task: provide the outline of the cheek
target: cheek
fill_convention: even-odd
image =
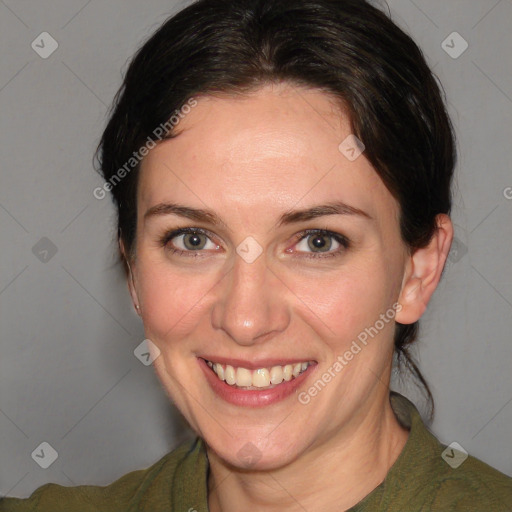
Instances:
[[[296,307],[304,321],[309,325],[325,340],[329,340],[332,349],[337,351],[341,350],[359,335],[364,329],[373,325],[379,319],[379,315],[386,312],[392,305],[395,297],[390,288],[390,277],[388,272],[384,271],[380,263],[348,265],[337,272],[323,275],[303,277],[291,276],[287,285],[296,297]]]
[[[208,307],[209,293],[222,276],[207,274],[197,275],[179,271],[168,266],[156,263],[142,266],[139,280],[144,324],[148,337],[158,343],[170,339],[180,339],[195,328],[199,321],[203,318]]]

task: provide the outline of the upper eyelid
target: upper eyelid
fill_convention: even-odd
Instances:
[[[161,238],[166,238],[164,239],[170,240],[179,236],[193,233],[197,233],[202,234],[206,236],[211,239],[220,238],[216,234],[204,228],[190,227],[184,227],[182,228],[171,229],[165,231]]]
[[[352,241],[346,235],[327,229],[309,229],[298,233],[293,237],[295,238],[294,245],[295,245],[301,242],[309,236],[316,235],[314,234],[326,235],[332,238],[346,250],[352,246]],[[328,251],[323,254],[333,254],[340,251]],[[315,254],[313,251],[310,253]],[[315,253],[320,255],[321,253]]]
[[[338,237],[346,239],[348,242],[348,237],[341,233],[339,233],[330,229],[324,228],[314,228],[310,229],[306,229],[301,231],[292,236],[299,238],[304,238],[311,235],[317,234],[321,234],[326,235],[334,237],[332,238]]]

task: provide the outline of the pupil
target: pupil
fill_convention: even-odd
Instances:
[[[203,240],[201,239],[201,235],[195,234],[191,234],[184,238],[184,240],[185,246],[190,249],[196,249],[204,244]]]
[[[331,246],[330,237],[326,235],[317,235],[310,238],[309,241],[309,245],[312,250],[318,249],[322,252],[329,250]]]

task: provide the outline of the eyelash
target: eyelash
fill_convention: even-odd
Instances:
[[[341,247],[336,250],[323,253],[307,252],[303,252],[300,257],[319,259],[324,258],[341,256],[343,252],[350,248],[351,244],[350,240],[345,236],[335,232],[325,229],[308,229],[294,235],[294,246],[309,236],[315,235],[326,236],[330,237],[340,244]],[[203,257],[199,254],[204,251],[200,250],[194,251],[190,250],[186,251],[169,246],[169,242],[173,239],[184,234],[198,234],[206,236],[211,240],[214,236],[210,232],[201,228],[178,228],[180,229],[171,230],[165,233],[159,240],[159,245],[164,248],[167,248],[172,254],[176,254],[180,256],[193,257]]]
[[[212,234],[204,229],[198,228],[180,228],[178,229],[169,231],[165,233],[159,240],[159,245],[164,248],[168,249],[172,254],[176,254],[180,256],[193,257],[202,257],[200,254],[201,250],[195,251],[184,251],[168,245],[172,239],[184,234],[199,234],[207,236],[210,240],[212,238]]]
[[[336,250],[323,253],[307,252],[301,253],[301,257],[317,259],[341,256],[351,245],[350,240],[345,236],[335,232],[325,229],[308,229],[294,235],[295,242],[294,245],[299,243],[308,237],[314,235],[326,236],[330,237],[340,244],[340,248],[336,249]]]

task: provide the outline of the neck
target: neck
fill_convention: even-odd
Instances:
[[[322,442],[287,465],[270,471],[248,471],[228,466],[208,447],[210,470],[208,482],[209,512],[233,512],[241,510],[290,511],[326,512],[346,510],[355,505],[380,484],[404,447],[409,433],[397,421],[386,394],[380,403],[376,403],[364,416],[329,436]]]

